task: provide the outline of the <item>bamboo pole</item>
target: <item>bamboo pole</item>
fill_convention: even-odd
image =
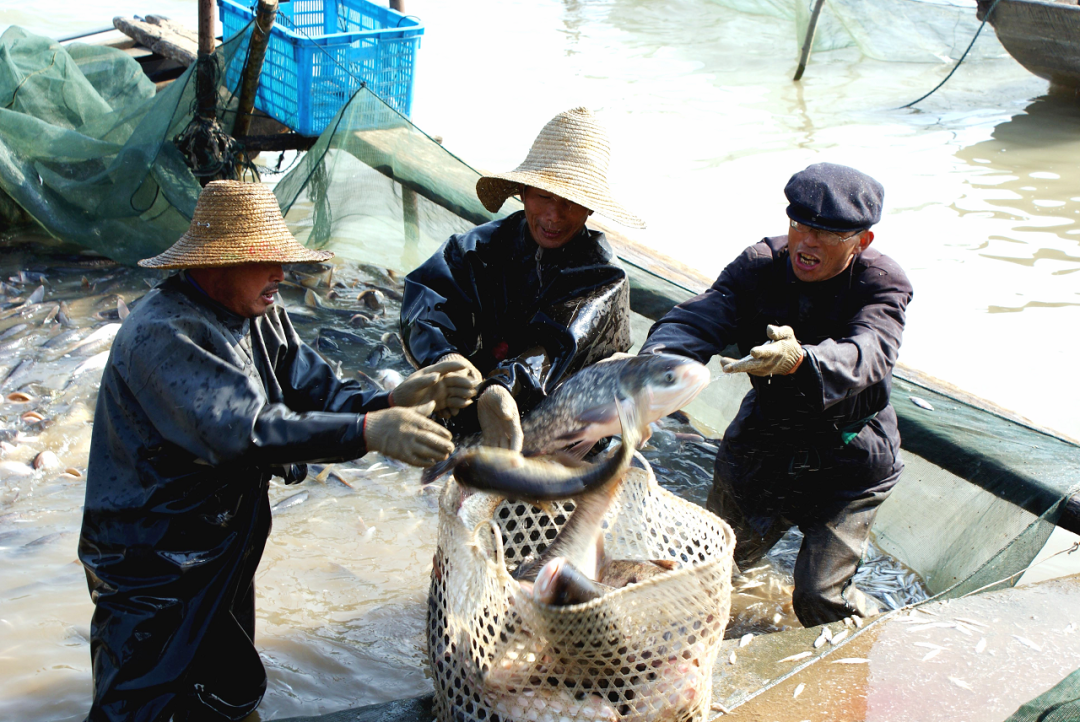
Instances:
[[[257,90],[271,30],[275,21],[278,8],[278,0],[259,0],[256,12],[255,23],[249,43],[249,51],[243,72],[237,117],[232,132],[233,137],[243,136],[248,133]]]
[[[213,0],[199,0],[198,11],[198,25],[199,41],[196,74],[197,115],[203,118],[216,118],[216,100],[217,90],[215,86],[213,69],[214,33]]]
[[[794,77],[795,82],[801,80],[806,67],[811,50],[818,20],[825,0],[816,0],[813,10],[810,17],[806,35],[803,43],[798,67]]]

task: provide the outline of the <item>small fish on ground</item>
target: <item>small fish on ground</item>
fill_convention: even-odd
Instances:
[[[981,654],[985,649],[987,645],[987,641],[985,637],[979,640],[974,649],[976,654]]]
[[[289,496],[275,504],[271,508],[271,512],[274,513],[296,506],[305,502],[309,497],[309,492],[305,490]]]
[[[798,698],[800,694],[804,691],[806,686],[805,683],[800,683],[795,689],[793,693],[793,698]]]
[[[952,683],[961,688],[970,691],[974,691],[972,687],[968,683],[963,680],[953,677],[947,677]]]
[[[848,630],[844,629],[832,637],[830,641],[832,646],[836,646],[840,644],[849,634]]]
[[[747,646],[751,642],[755,635],[752,633],[747,633],[740,638],[738,645],[741,648]]]
[[[781,663],[793,661],[797,661],[812,656],[812,653],[808,651],[804,651],[784,658],[778,661],[777,663]]]
[[[1017,641],[1033,650],[1037,652],[1041,652],[1042,650],[1040,646],[1028,638],[1017,635],[1012,635]]]
[[[920,408],[930,411],[934,411],[934,407],[927,401],[921,398],[914,396],[909,397],[913,404]]]
[[[732,651],[729,656],[728,661],[729,664],[732,665],[736,664],[737,659],[735,651]]]
[[[865,658],[843,658],[845,659],[836,660],[830,663],[835,664],[862,664],[870,662]]]
[[[933,649],[921,658],[921,661],[925,662],[931,659],[941,653],[941,649]]]

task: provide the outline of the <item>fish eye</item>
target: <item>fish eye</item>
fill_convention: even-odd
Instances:
[[[664,381],[668,384],[673,384],[675,381],[675,374],[673,370],[668,370],[664,376]]]

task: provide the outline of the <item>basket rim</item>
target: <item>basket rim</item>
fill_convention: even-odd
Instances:
[[[402,20],[408,24],[392,28],[325,34],[310,36],[297,33],[275,22],[271,30],[271,35],[284,36],[295,45],[327,45],[350,44],[359,40],[375,38],[380,39],[401,39],[418,38],[423,35],[425,26],[411,16],[402,15]],[[216,0],[222,11],[228,9],[238,15],[242,15],[250,19],[255,18],[251,9],[233,0]],[[389,10],[364,0],[359,0],[382,10]]]

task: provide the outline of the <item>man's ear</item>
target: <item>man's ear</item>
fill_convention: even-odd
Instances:
[[[866,230],[860,239],[859,244],[858,251],[861,252],[865,250],[872,243],[874,239],[874,235],[873,231]]]

